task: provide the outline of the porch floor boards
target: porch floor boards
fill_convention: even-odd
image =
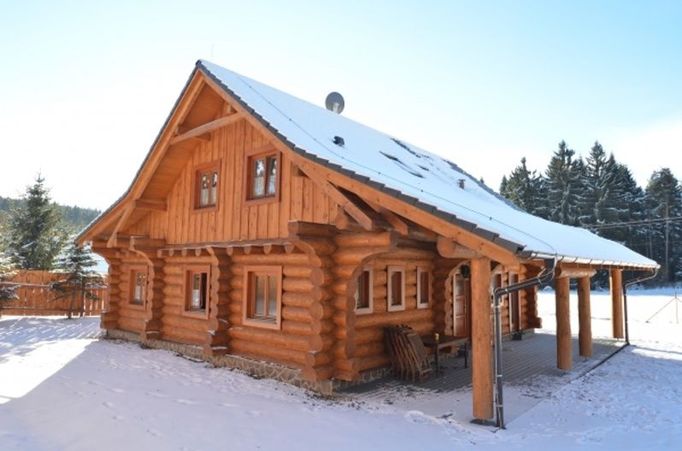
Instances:
[[[523,337],[520,341],[504,341],[503,346],[503,383],[511,385],[523,385],[531,382],[534,377],[549,376],[563,379],[568,382],[588,372],[620,347],[624,345],[623,341],[602,338],[593,340],[593,355],[589,358],[579,357],[577,336],[572,338],[573,366],[569,372],[556,368],[556,338],[554,334],[538,332]],[[368,394],[377,393],[407,385],[417,387],[424,391],[445,392],[471,387],[471,360],[468,368],[464,368],[464,359],[460,357],[447,357],[441,358],[441,372],[437,374],[435,370],[427,380],[415,383],[403,381],[391,376],[367,383],[347,388],[340,392],[351,394]]]

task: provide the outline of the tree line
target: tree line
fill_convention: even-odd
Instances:
[[[621,243],[661,264],[658,281],[662,283],[675,283],[682,277],[682,187],[670,168],[663,168],[652,173],[645,187],[638,186],[628,166],[617,161],[613,153],[607,153],[599,142],[595,142],[584,160],[565,141],[561,141],[553,154],[547,167],[543,172],[528,170],[526,158],[522,158],[520,163],[510,174],[503,177],[499,192],[519,208],[537,216],[564,224],[588,228],[601,236]]]
[[[71,207],[61,207],[52,202],[44,179],[39,174],[32,185],[28,186],[21,199],[8,201],[2,198],[6,216],[0,224],[0,311],[3,301],[15,299],[18,285],[11,280],[17,270],[38,270],[57,271],[63,274],[62,279],[54,282],[50,288],[56,292],[56,299],[67,297],[70,301],[68,315],[86,298],[93,298],[91,289],[101,284],[103,280],[93,269],[97,264],[89,248],[79,246],[74,242],[75,234],[79,229],[77,224],[87,225],[97,215],[96,211]]]

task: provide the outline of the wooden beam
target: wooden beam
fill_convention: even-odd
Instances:
[[[375,229],[374,221],[361,209],[346,196],[342,193],[327,180],[306,164],[303,165],[297,164],[303,173],[314,182],[335,202],[366,230],[371,231]]]
[[[555,280],[556,319],[557,325],[556,333],[557,347],[557,365],[559,369],[566,370],[570,370],[572,366],[572,346],[571,339],[570,316],[569,296],[570,278],[560,278]]]
[[[582,277],[578,279],[578,301],[579,323],[579,355],[585,357],[592,357],[592,342],[591,319],[590,292],[590,277]]]
[[[163,211],[167,211],[167,203],[165,200],[145,199],[138,199],[134,201],[135,208],[144,210]]]
[[[492,356],[492,334],[490,284],[491,273],[490,268],[490,260],[485,257],[471,260],[471,329],[472,351],[472,381],[473,415],[476,420],[485,421],[493,418],[493,379]]]
[[[611,269],[610,274],[610,287],[612,302],[612,326],[613,338],[617,338],[621,339],[624,338],[623,296],[622,291],[622,269]]]
[[[474,251],[457,244],[451,239],[440,236],[437,239],[436,247],[440,256],[446,258],[457,258],[468,259],[479,258],[482,256]]]
[[[117,222],[115,227],[107,242],[107,248],[115,247],[117,244],[117,239],[118,233],[124,224],[133,212],[134,208],[134,204],[130,204],[124,211],[121,215],[118,222]]]
[[[407,236],[409,232],[409,228],[408,224],[397,215],[391,211],[373,202],[366,202],[372,209],[378,213],[400,234],[404,236]]]
[[[196,138],[200,136],[231,124],[234,123],[243,117],[240,113],[235,113],[222,117],[201,125],[181,134],[174,136],[170,141],[171,146],[192,138]]]
[[[596,271],[594,268],[588,267],[583,267],[571,265],[560,264],[556,272],[556,278],[562,278],[566,277],[574,279],[578,279],[586,277],[589,279],[595,275]]]

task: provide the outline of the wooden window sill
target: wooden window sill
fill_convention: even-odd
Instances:
[[[280,323],[274,321],[268,320],[262,320],[251,318],[247,318],[242,321],[245,326],[250,326],[260,328],[275,330],[280,330],[281,328]]]
[[[198,319],[208,319],[208,314],[207,310],[186,310],[181,313],[182,316]]]

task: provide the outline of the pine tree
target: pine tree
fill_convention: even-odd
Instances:
[[[25,201],[10,213],[7,235],[8,235],[6,246],[13,262],[22,269],[35,269],[48,270],[52,268],[54,260],[63,246],[65,236],[60,223],[60,218],[55,205],[51,202],[48,191],[44,184],[44,178],[38,175],[33,185],[28,187],[24,196]]]
[[[78,305],[81,317],[83,315],[84,299],[95,300],[98,298],[93,294],[92,290],[101,286],[103,282],[103,278],[93,269],[97,264],[89,247],[79,246],[72,241],[67,247],[65,252],[60,258],[57,266],[60,272],[64,273],[66,277],[52,284],[52,288],[57,292],[57,299],[69,297],[69,301],[68,319],[72,318],[73,311]]]
[[[580,205],[582,204],[581,195],[584,167],[582,159],[574,159],[575,152],[566,145],[565,141],[561,141],[551,159],[546,172],[546,193],[548,204],[548,219],[565,224],[576,225],[579,220]]]
[[[542,217],[546,217],[546,208],[543,191],[544,185],[542,178],[534,171],[531,172],[527,167],[525,156],[516,168],[512,172],[508,178],[504,176],[501,183],[500,190],[500,194],[525,211]]]
[[[586,160],[581,203],[580,208],[580,223],[584,225],[599,224],[618,220],[619,214],[615,200],[616,195],[617,167],[613,153],[608,158],[603,148],[599,142],[595,142]]]
[[[5,283],[10,281],[14,275],[14,267],[11,261],[4,253],[0,253],[0,315],[3,307],[3,302],[16,299],[18,298],[16,290],[17,290],[17,285],[10,285]]]
[[[678,181],[669,168],[665,168],[653,173],[647,185],[646,192],[646,203],[648,216],[653,219],[664,219],[682,216],[682,188]],[[680,263],[682,259],[682,227],[679,222],[672,222],[664,221],[662,225],[655,227],[653,239],[660,244],[652,247],[654,258],[662,265],[660,279],[665,282],[674,282],[680,275]]]

